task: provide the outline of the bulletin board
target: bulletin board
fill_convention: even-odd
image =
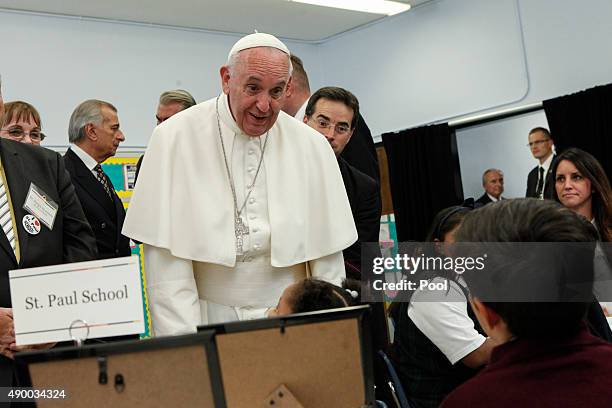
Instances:
[[[136,169],[139,157],[113,157],[106,160],[102,165],[103,170],[111,180],[117,194],[122,201],[124,207],[127,211],[134,188]],[[139,257],[143,299],[143,307],[145,319],[145,332],[141,334],[141,337],[149,337],[151,333],[151,320],[147,294],[146,289],[146,276],[144,266],[144,252],[142,244],[137,244],[130,240],[131,253]]]

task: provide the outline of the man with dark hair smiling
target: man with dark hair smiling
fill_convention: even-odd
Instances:
[[[358,111],[354,116],[354,122],[352,126],[352,133],[353,135],[341,153],[341,157],[355,168],[368,175],[378,181],[380,180],[380,175],[378,159],[373,139],[369,128],[364,119]],[[292,54],[291,59],[293,70],[291,81],[291,85],[287,90],[286,96],[282,104],[282,110],[300,121],[304,119],[306,107],[308,103],[311,93],[309,79],[301,59]]]
[[[524,260],[505,255],[482,271],[464,273],[470,291],[472,307],[481,325],[488,335],[502,343],[493,350],[490,363],[482,372],[453,391],[443,402],[442,407],[522,407],[527,406],[550,407],[610,407],[612,402],[612,345],[590,334],[584,319],[592,298],[593,259],[596,231],[589,222],[552,201],[522,200],[507,200],[489,205],[467,215],[456,236],[458,241],[491,243],[496,242],[512,243],[537,242],[558,244],[547,247],[545,267],[533,262],[534,257],[542,257],[542,251],[529,251]],[[568,289],[566,282],[581,283]]]
[[[352,137],[359,115],[359,104],[357,98],[350,92],[340,87],[324,87],[315,92],[310,98],[305,111],[304,122],[320,133],[327,139],[337,158],[358,234],[358,241],[343,251],[345,260],[360,270],[361,258],[361,242],[378,242],[380,225],[381,209],[381,201],[379,185],[376,180],[357,169],[341,157],[341,153]],[[359,275],[348,276],[359,280]],[[351,269],[346,269],[348,274]]]
[[[345,89],[337,87],[325,87],[316,91],[310,98],[306,106],[303,121],[325,137],[336,156],[358,234],[358,241],[343,251],[347,277],[358,280],[362,279],[362,259],[365,260],[364,265],[372,265],[371,259],[380,256],[379,237],[381,210],[381,201],[379,184],[376,180],[358,169],[342,157],[342,153],[354,134],[359,118],[359,103],[355,95]],[[388,344],[386,320],[382,298],[371,304],[373,311],[373,342],[375,349],[385,349]],[[375,381],[380,391],[386,386],[381,375],[382,369],[375,364]],[[370,243],[370,245],[360,245],[363,243]]]

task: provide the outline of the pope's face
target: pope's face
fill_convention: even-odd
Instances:
[[[260,47],[240,51],[233,67],[225,66],[221,68],[222,85],[224,93],[228,95],[230,110],[239,128],[246,134],[250,136],[260,136],[268,131],[276,121],[282,105],[290,79],[289,74],[289,56],[276,48]]]

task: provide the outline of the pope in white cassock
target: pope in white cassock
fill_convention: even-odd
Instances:
[[[342,250],[356,241],[357,235],[340,172],[333,152],[326,140],[315,130],[281,111],[280,106],[290,83],[291,67],[288,48],[274,36],[257,32],[242,38],[231,48],[226,65],[220,69],[223,93],[217,97],[180,112],[158,126],[153,133],[125,221],[123,234],[145,244],[145,267],[154,334],[159,336],[195,331],[197,325],[264,317],[267,310],[275,305],[284,288],[300,278],[311,276],[338,284],[344,276]]]

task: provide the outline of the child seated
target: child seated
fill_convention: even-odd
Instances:
[[[270,310],[267,316],[281,316],[291,314],[308,312],[352,306],[359,304],[359,292],[360,286],[358,281],[350,280],[344,280],[341,287],[335,285],[325,281],[311,278],[305,278],[287,287],[283,292],[276,307]]]

